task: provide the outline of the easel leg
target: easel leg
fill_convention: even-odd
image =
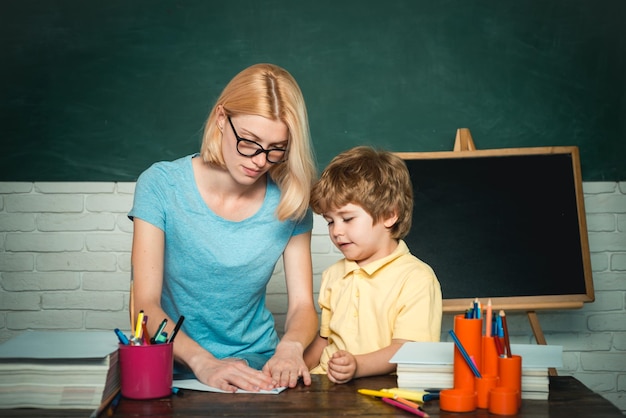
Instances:
[[[535,311],[527,311],[527,315],[534,335],[536,340],[537,344],[542,345],[547,345],[547,343],[539,322],[539,320]],[[549,368],[548,371],[550,376],[557,376],[558,374],[555,368]]]

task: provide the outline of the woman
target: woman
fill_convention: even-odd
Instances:
[[[171,333],[175,321],[184,314],[185,320],[175,339],[174,354],[176,361],[191,370],[202,383],[227,391],[271,389],[280,386],[294,387],[300,377],[307,386],[311,379],[302,357],[304,349],[316,335],[317,315],[313,304],[310,244],[313,213],[308,209],[310,188],[315,175],[306,108],[299,86],[286,70],[272,64],[258,64],[245,69],[231,80],[218,99],[207,120],[200,153],[169,162],[156,163],[144,172],[137,181],[133,207],[129,215],[134,223],[132,266],[135,312],[142,310],[150,319],[148,329],[153,334],[164,317],[169,321],[165,331]],[[276,263],[282,255],[288,299],[284,337],[279,342],[271,313],[265,308],[265,290]]]

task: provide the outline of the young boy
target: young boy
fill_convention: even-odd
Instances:
[[[442,315],[442,299],[440,285],[432,269],[426,264],[412,255],[402,238],[409,232],[412,220],[413,197],[411,180],[404,161],[391,153],[362,146],[344,152],[335,157],[324,171],[312,190],[311,208],[327,220],[331,241],[346,257],[324,271],[318,300],[321,310],[321,328],[318,336],[305,351],[304,358],[312,373],[326,374],[333,383],[345,383],[354,378],[395,372],[395,365],[388,362],[402,344],[408,341],[439,341]]]

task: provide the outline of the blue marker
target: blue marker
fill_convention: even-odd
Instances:
[[[128,339],[125,335],[125,334],[120,331],[119,328],[115,328],[114,332],[115,332],[121,344],[127,345],[131,344],[130,343]]]

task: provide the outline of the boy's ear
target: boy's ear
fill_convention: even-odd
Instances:
[[[386,216],[383,220],[383,224],[386,228],[390,229],[389,228],[393,227],[398,220],[397,210],[393,210],[391,213]]]

